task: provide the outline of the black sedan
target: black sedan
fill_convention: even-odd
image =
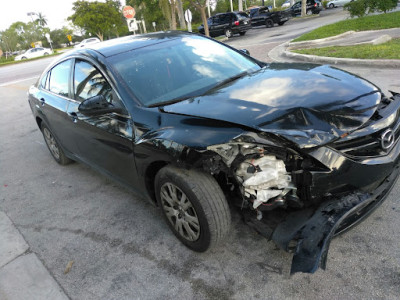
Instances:
[[[324,267],[330,240],[335,235],[349,228],[371,212],[386,196],[397,177],[400,148],[399,94],[388,98],[374,85],[352,74],[327,66],[303,64],[265,64],[238,50],[195,34],[171,32],[119,38],[66,53],[50,65],[29,92],[29,104],[51,154],[59,164],[65,165],[73,161],[83,162],[130,188],[160,207],[168,225],[180,241],[194,251],[204,251],[224,240],[231,225],[230,208],[236,207],[243,213],[245,221],[265,236],[273,239],[282,249],[295,251],[291,272],[314,272],[319,266]]]

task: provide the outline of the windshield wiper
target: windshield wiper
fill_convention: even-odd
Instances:
[[[147,106],[148,107],[150,108],[155,107],[168,105],[183,101],[194,97],[189,97],[185,96],[187,97],[180,97],[165,101],[154,103]]]
[[[227,84],[245,76],[249,74],[248,73],[247,70],[236,75],[226,79],[218,83],[206,92],[205,94],[207,94]]]
[[[218,88],[236,80],[249,74],[245,71],[226,79],[218,83],[208,90],[202,95],[204,95]],[[170,100],[164,101],[159,102],[148,105],[147,107],[151,108],[154,107],[164,106],[176,103],[199,96],[200,95],[197,95],[193,96],[187,96],[175,98]]]

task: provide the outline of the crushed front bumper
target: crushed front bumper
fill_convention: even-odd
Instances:
[[[366,217],[384,201],[396,181],[399,174],[399,164],[397,164],[390,175],[371,193],[359,192],[355,192],[340,198],[333,198],[323,203],[317,208],[308,208],[287,213],[275,210],[270,212],[259,221],[253,216],[249,212],[245,213],[245,221],[262,235],[272,240],[281,248],[289,252],[294,252],[291,269],[292,274],[298,272],[313,273],[320,267],[325,270],[326,265],[327,255],[330,243],[333,237],[347,230],[364,219]]]

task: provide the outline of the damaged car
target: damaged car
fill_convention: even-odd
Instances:
[[[203,252],[224,241],[231,227],[231,209],[235,208],[242,213],[244,221],[265,237],[272,240],[284,250],[294,252],[291,272],[312,272],[325,265],[330,242],[334,236],[350,228],[364,218],[386,198],[398,175],[400,122],[399,118],[400,96],[394,92],[388,97],[375,85],[355,75],[330,66],[303,64],[263,63],[249,56],[247,51],[238,50],[203,36],[181,32],[165,32],[145,35],[130,36],[95,44],[63,54],[48,67],[29,91],[29,103],[36,121],[52,156],[61,166],[77,160],[116,180],[160,207],[167,224],[180,241],[194,251]]]

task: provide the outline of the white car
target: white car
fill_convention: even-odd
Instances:
[[[83,40],[78,44],[73,47],[75,48],[79,48],[86,47],[88,45],[100,42],[100,39],[96,38],[88,38],[90,39],[85,39]]]
[[[331,9],[335,7],[343,6],[348,3],[354,0],[332,0],[327,3],[327,8],[331,8]]]
[[[291,6],[290,3],[291,5],[290,0],[288,0],[284,2],[281,6],[283,8],[287,8]]]
[[[39,47],[37,48],[32,48],[28,50],[22,54],[18,55],[13,59],[16,61],[34,58],[51,54],[54,52],[51,49]]]

